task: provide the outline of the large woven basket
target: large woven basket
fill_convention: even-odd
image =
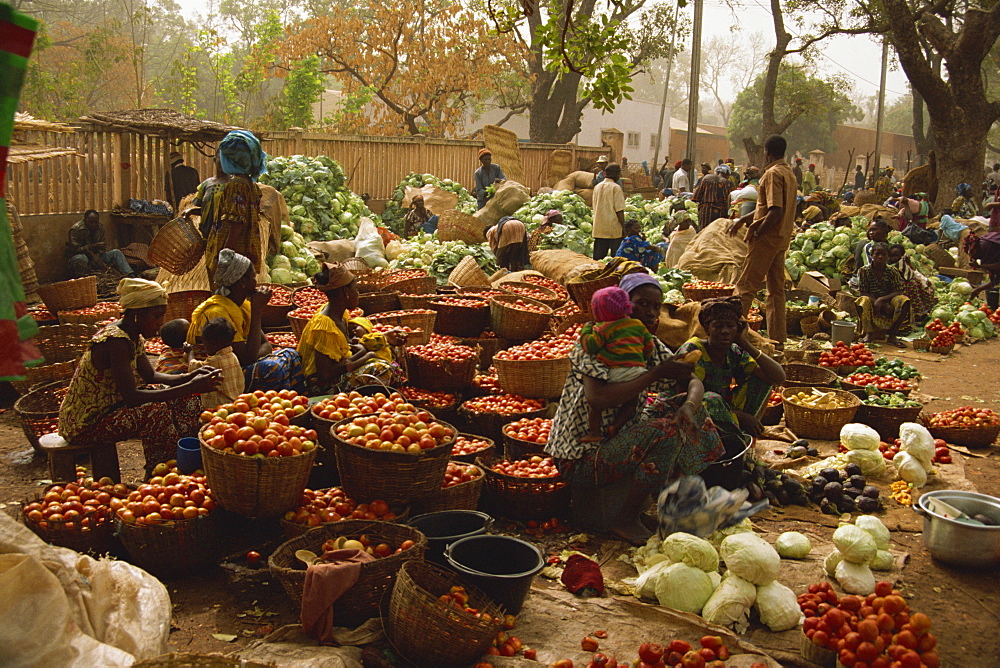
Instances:
[[[342,267],[349,271],[357,277],[368,275],[371,271],[371,267],[364,258],[358,257],[354,257],[348,258],[341,263]]]
[[[564,304],[566,300],[558,296],[555,291],[543,286],[526,282],[514,281],[503,282],[498,285],[504,292],[522,297],[535,298],[529,295],[522,294],[518,291],[525,290],[529,290],[540,295],[537,300],[554,309],[559,307]]]
[[[38,332],[33,339],[43,354],[48,364],[75,360],[89,349],[91,339],[96,332],[96,328],[92,325],[86,324],[68,323],[64,325],[52,325],[39,327]]]
[[[219,505],[234,513],[252,518],[273,518],[297,507],[308,481],[311,468],[316,457],[316,449],[289,457],[253,457],[225,453],[210,446],[201,438],[202,465],[205,471],[208,485]]]
[[[167,308],[164,318],[164,322],[168,322],[175,319],[185,319],[189,320],[195,308],[209,298],[213,294],[209,291],[197,290],[187,290],[168,294],[167,301]]]
[[[484,489],[484,506],[491,515],[517,520],[538,520],[564,516],[568,510],[570,498],[570,488],[559,475],[549,478],[527,478],[511,476],[494,471],[481,460],[477,460],[477,464],[484,470],[486,478]]]
[[[499,455],[496,451],[495,443],[493,439],[475,434],[467,433],[458,434],[470,440],[476,440],[486,442],[488,447],[466,455],[453,454],[451,460],[467,463],[475,463],[477,458],[485,462],[491,462]]]
[[[57,313],[60,324],[81,324],[94,326],[109,319],[116,319],[121,316],[122,310],[117,302],[102,302],[107,305],[101,307],[101,312],[91,313],[82,312],[81,309],[65,311],[60,311]]]
[[[783,386],[790,387],[822,387],[831,386],[837,381],[837,374],[830,369],[816,365],[800,363],[790,363],[783,365],[786,379]]]
[[[80,278],[38,286],[37,293],[49,311],[53,313],[62,310],[71,310],[91,307],[97,303],[97,283],[96,276],[91,275]]]
[[[290,299],[292,303],[296,308],[308,305],[308,303],[306,299],[307,295],[312,294],[314,298],[317,293],[321,295],[324,301],[326,300],[326,295],[312,285],[306,285],[293,289]]]
[[[388,592],[395,582],[397,574],[402,565],[410,561],[422,561],[427,547],[427,540],[423,533],[406,525],[378,521],[356,520],[344,520],[320,526],[282,544],[273,552],[268,561],[269,570],[296,604],[301,606],[307,566],[295,557],[296,551],[305,549],[320,555],[324,541],[342,536],[356,538],[366,534],[374,544],[385,542],[394,548],[406,540],[414,540],[414,546],[407,550],[361,564],[357,582],[336,601],[334,625],[354,627],[387,611],[389,602]]]
[[[414,329],[420,329],[428,335],[433,332],[437,316],[436,312],[432,310],[428,313],[416,311],[400,311],[376,314],[369,317],[372,322],[397,326],[405,326]]]
[[[359,296],[359,305],[367,316],[396,310],[400,309],[399,292],[375,292],[373,293],[366,293]]]
[[[523,418],[545,417],[548,411],[548,402],[543,402],[542,408],[534,410],[508,415],[496,413],[485,413],[472,411],[467,408],[468,400],[459,407],[459,413],[464,419],[467,431],[483,435],[498,443],[503,443],[503,426]]]
[[[301,339],[305,328],[311,318],[305,318],[288,315],[287,320],[293,333],[298,341]]]
[[[390,281],[383,286],[383,290],[411,294],[434,294],[437,290],[437,279],[432,276],[408,278],[402,280]]]
[[[475,348],[477,345],[480,349],[479,369],[486,370],[493,364],[493,360],[496,353],[513,345],[509,340],[491,336],[481,336],[483,337],[469,338],[464,338],[460,340],[460,344]],[[490,332],[484,332],[485,335]]]
[[[795,361],[814,366],[817,365],[823,351],[821,350],[807,350],[787,349],[782,353],[786,361]]]
[[[45,506],[44,495],[55,485],[50,485],[43,491],[37,491],[34,495],[24,499],[20,516],[24,524],[47,543],[71,549],[77,552],[90,554],[96,557],[107,553],[110,548],[115,529],[115,521],[108,506],[97,508],[85,506],[81,515],[89,520],[89,528],[80,528],[79,523],[57,522],[46,520],[35,522],[28,518],[23,510],[31,503],[39,503]],[[67,524],[74,524],[74,529],[70,529]]]
[[[439,217],[437,232],[440,241],[462,241],[469,244],[478,244],[485,241],[485,232],[483,222],[471,215],[454,209],[450,209],[443,212]]]
[[[432,496],[414,502],[414,515],[449,510],[475,510],[479,503],[484,481],[484,477],[481,467],[461,461],[462,465],[473,466],[479,473],[479,477],[460,484],[441,488]]]
[[[69,386],[69,381],[62,380],[34,387],[29,392],[18,399],[14,405],[14,410],[21,422],[25,436],[34,449],[40,452],[39,439],[43,435],[56,432],[58,428],[58,417],[61,403]]]
[[[619,284],[621,277],[612,275],[590,280],[570,280],[566,285],[567,290],[572,300],[577,304],[581,311],[589,313],[591,309],[591,300],[594,293],[602,288],[614,286]]]
[[[535,442],[517,438],[511,434],[510,425],[506,425],[503,429],[503,435],[504,457],[509,460],[518,460],[527,458],[535,454],[541,454],[540,451],[545,449],[545,442]],[[548,421],[551,426],[551,420]]]
[[[341,486],[350,497],[365,502],[380,499],[392,504],[403,503],[434,495],[440,488],[453,446],[454,436],[443,444],[416,454],[403,453],[371,449],[343,441],[336,436],[335,429],[340,425],[350,423],[354,418],[349,418],[333,426],[334,450],[341,479]],[[451,425],[439,420],[441,424],[457,433]]]
[[[448,284],[457,287],[489,287],[489,278],[481,268],[473,256],[469,255],[464,257],[450,273],[448,279]]]
[[[848,401],[848,407],[833,409],[819,409],[800,406],[788,401],[788,397],[801,391],[808,390],[813,388],[792,387],[784,390],[782,394],[786,426],[800,438],[809,438],[825,440],[838,440],[841,428],[853,420],[861,403],[860,399],[849,392],[822,387],[816,389],[822,392],[832,392]]]
[[[160,525],[139,526],[117,521],[117,533],[134,563],[157,577],[165,577],[192,574],[215,562],[218,546],[218,531],[213,513],[192,519],[176,521]]]
[[[473,664],[489,647],[502,626],[503,612],[488,596],[473,586],[465,584],[453,573],[427,562],[408,561],[400,570],[392,592],[386,629],[391,643],[404,657],[417,666],[467,666]],[[464,586],[469,596],[468,605],[489,617],[475,616],[464,611],[449,607],[438,599],[447,593],[455,586]]]
[[[506,360],[494,357],[493,364],[496,368],[499,385],[507,392],[533,398],[556,399],[560,397],[571,368],[569,357],[564,358],[537,360]]]
[[[930,416],[926,414],[921,414],[921,421],[930,432],[934,438],[943,440],[949,443],[971,447],[988,447],[994,443],[1000,433],[1000,425],[960,428],[930,427]]]
[[[266,664],[255,661],[250,661],[235,657],[229,657],[218,654],[198,654],[184,652],[186,653],[170,653],[132,663],[132,668],[275,668],[277,664],[271,663]]]
[[[535,300],[510,295],[494,297],[490,300],[491,320],[491,328],[498,337],[519,341],[525,341],[535,339],[541,336],[548,326],[552,316],[552,308],[540,302]],[[545,313],[537,313],[513,307],[518,300],[537,305],[543,309]]]
[[[398,299],[399,303],[399,307],[403,310],[424,309],[428,309],[430,302],[437,298],[437,294],[425,294],[419,295],[403,294],[399,294]]]
[[[490,305],[487,299],[471,296],[463,296],[462,299],[477,303],[478,307],[459,305],[440,300],[430,302],[429,307],[437,312],[437,316],[434,326],[434,331],[441,334],[467,338],[479,337],[490,324]]]
[[[266,284],[262,287],[269,287],[272,291],[272,301],[277,295],[280,301],[287,301],[287,304],[271,304],[270,302],[264,306],[262,310],[261,323],[263,327],[282,327],[288,324],[287,316],[295,307],[291,300],[292,290],[284,285],[278,284]]]
[[[889,442],[899,437],[899,427],[906,422],[916,422],[919,418],[922,406],[897,408],[869,405],[862,403],[858,409],[853,421],[870,426],[877,431],[882,439]]]
[[[186,274],[194,268],[205,254],[206,242],[192,220],[187,216],[180,216],[161,227],[150,242],[147,254],[150,263],[165,269],[178,276]]]
[[[428,360],[414,353],[411,349],[407,349],[405,354],[409,383],[413,386],[435,391],[449,391],[460,390],[470,387],[475,376],[479,361],[479,352],[465,360],[452,360],[434,361]]]
[[[58,381],[68,383],[74,374],[77,364],[76,359],[28,368],[25,372],[25,381],[12,381],[11,384],[19,394],[24,395],[34,387]]]

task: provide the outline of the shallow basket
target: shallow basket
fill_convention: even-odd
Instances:
[[[837,374],[830,369],[811,364],[799,363],[791,363],[783,365],[785,373],[785,387],[822,387],[831,386],[837,381]]]
[[[423,276],[394,281],[391,280],[383,285],[383,291],[391,291],[399,293],[418,294],[434,294],[437,289],[437,279],[432,276]]]
[[[502,626],[503,612],[495,602],[477,588],[461,581],[455,573],[426,562],[410,561],[402,566],[392,591],[386,630],[391,644],[403,656],[417,666],[467,666],[473,664],[489,647]],[[445,605],[438,599],[455,586],[464,586],[469,596],[468,606],[489,615],[488,620]]]
[[[72,310],[94,306],[98,301],[96,276],[92,275],[75,279],[38,286],[37,293],[51,314],[61,310]]]
[[[405,354],[409,383],[414,386],[434,391],[449,391],[460,390],[470,387],[475,376],[479,361],[479,351],[465,360],[445,360],[438,362],[427,360],[415,354],[408,348]]]
[[[50,544],[97,556],[107,553],[110,549],[115,529],[115,520],[110,509],[99,511],[92,511],[88,515],[91,525],[87,530],[78,528],[73,531],[65,530],[66,522],[53,523],[45,520],[47,526],[43,527],[38,523],[29,520],[22,511],[19,516],[26,526],[43,540]],[[38,492],[33,496],[23,499],[22,509],[31,503],[37,502],[45,505],[43,497],[53,485],[48,485],[44,491]]]
[[[518,460],[523,459],[544,449],[546,444],[519,439],[510,435],[507,429],[509,425],[505,425],[503,431],[504,457],[509,460]]]
[[[463,432],[459,435],[471,440],[480,440],[489,443],[489,447],[483,449],[466,455],[453,454],[450,460],[468,463],[475,463],[478,458],[488,462],[493,460],[497,454],[494,440],[485,436]]]
[[[735,286],[724,288],[702,288],[690,286],[686,284],[682,286],[682,292],[687,300],[700,302],[706,299],[729,297],[735,293]]]
[[[453,445],[454,437],[442,445],[414,454],[377,450],[344,441],[337,437],[335,431],[338,426],[350,423],[354,418],[349,418],[335,424],[331,429],[334,441],[333,447],[341,480],[341,486],[350,497],[365,502],[380,499],[392,504],[409,502],[434,495],[440,488]],[[451,424],[437,420],[441,424],[457,433]]]
[[[34,387],[58,381],[69,383],[74,373],[77,365],[76,359],[28,368],[25,371],[25,381],[11,381],[11,384],[18,393],[24,395]]]
[[[219,505],[234,513],[252,518],[273,518],[297,507],[309,478],[310,471],[317,454],[316,449],[291,457],[253,457],[225,453],[209,446],[200,435],[202,460],[209,488]]]
[[[81,324],[95,326],[99,323],[109,319],[116,319],[121,316],[122,310],[118,304],[115,304],[116,307],[100,313],[81,313],[77,310],[59,311],[57,314],[60,324]]]
[[[784,390],[782,394],[786,426],[800,438],[810,438],[824,440],[838,440],[841,428],[853,420],[861,403],[860,399],[849,392],[821,387],[817,389],[823,392],[835,392],[839,397],[848,399],[849,407],[834,409],[816,409],[798,405],[788,401],[788,397],[801,391],[812,389],[808,387],[792,387]]]
[[[96,328],[92,325],[81,323],[68,323],[64,325],[51,325],[39,327],[38,333],[34,336],[34,340],[45,357],[47,364],[75,360],[89,349],[91,339],[96,332]]]
[[[507,392],[527,397],[550,399],[560,398],[572,365],[568,357],[563,358],[538,360],[506,360],[494,357],[493,364],[496,368],[499,385]]]
[[[571,491],[560,475],[549,478],[522,478],[499,473],[491,469],[481,460],[477,459],[476,463],[484,470],[485,476],[484,495],[484,504],[490,514],[515,520],[534,520],[565,516],[568,511]]]
[[[400,304],[398,296],[399,292],[376,292],[374,293],[366,293],[359,296],[359,305],[367,316],[380,313],[396,310],[400,309]]]
[[[209,291],[197,290],[190,290],[186,291],[181,291],[168,294],[167,301],[167,308],[164,318],[164,322],[168,322],[175,319],[184,319],[189,320],[195,308],[209,298],[213,294]]]
[[[163,225],[155,234],[148,247],[147,257],[151,265],[163,268],[178,276],[186,274],[194,268],[205,254],[206,242],[192,220],[187,216],[180,216]]]
[[[69,381],[55,381],[44,385],[36,386],[16,401],[14,405],[14,410],[21,422],[25,436],[34,449],[40,452],[39,439],[43,435],[56,432],[58,428],[58,417],[61,404],[69,385]]]
[[[472,465],[480,474],[478,478],[446,488],[442,487],[432,496],[414,502],[414,515],[450,510],[475,510],[478,506],[485,478],[481,467],[465,462],[458,462],[464,465]]]
[[[993,444],[1000,433],[1000,425],[962,428],[930,427],[930,415],[921,414],[921,421],[930,432],[934,438],[943,440],[948,443],[970,447],[987,447]]]
[[[374,323],[386,324],[396,326],[406,326],[412,329],[419,329],[423,331],[429,340],[430,333],[434,331],[437,316],[437,312],[426,313],[410,311],[398,311],[394,312],[375,314],[368,318]]]
[[[491,328],[498,337],[519,341],[525,341],[539,338],[545,331],[548,326],[552,316],[552,309],[543,303],[529,298],[513,296],[495,296],[490,300]],[[513,306],[519,300],[536,305],[544,309],[544,313],[539,313],[518,309]]]
[[[282,327],[287,325],[288,321],[288,313],[297,307],[291,303],[291,296],[292,290],[285,286],[278,284],[265,284],[265,287],[271,288],[274,293],[280,292],[287,293],[289,303],[287,305],[267,304],[262,308],[262,314],[261,323],[263,327]]]
[[[428,307],[436,311],[437,315],[434,325],[434,331],[441,334],[465,338],[472,338],[479,337],[490,324],[491,313],[488,299],[471,296],[463,296],[460,298],[476,302],[480,306],[476,307],[453,304],[438,300],[430,302]]]
[[[530,411],[508,415],[504,415],[497,413],[483,413],[470,411],[466,408],[467,400],[459,407],[459,414],[463,417],[467,430],[487,436],[495,442],[503,443],[503,426],[523,418],[546,417],[549,405],[547,401],[543,402],[542,408]]]
[[[540,285],[526,282],[514,281],[500,283],[499,287],[505,292],[524,298],[525,296],[518,293],[516,289],[520,287],[526,288],[539,293],[545,296],[537,298],[537,300],[554,309],[564,304],[566,300],[558,296],[555,291]],[[529,299],[536,299],[532,297],[526,297]]]
[[[397,548],[404,540],[414,540],[414,546],[404,551],[361,564],[357,582],[336,601],[334,625],[353,627],[387,612],[389,600],[386,594],[394,584],[398,572],[404,563],[411,561],[422,561],[427,547],[427,539],[419,530],[405,525],[379,521],[357,520],[343,520],[335,523],[322,525],[280,545],[268,559],[269,570],[296,604],[301,606],[306,575],[306,566],[295,557],[295,552],[304,549],[320,555],[324,541],[342,536],[356,538],[365,534],[376,544],[384,542]]]
[[[889,442],[899,437],[899,428],[903,423],[917,421],[922,410],[921,406],[896,408],[870,405],[862,403],[858,409],[853,421],[870,426],[878,432],[882,440]]]
[[[436,294],[425,294],[420,295],[408,294],[399,294],[398,298],[399,304],[399,308],[404,310],[423,309],[428,309],[431,301],[437,298]]]
[[[457,287],[474,287],[478,286],[483,287],[491,285],[488,277],[480,267],[473,256],[467,254],[450,273],[448,277],[448,284]]]
[[[140,527],[117,520],[117,534],[135,564],[158,577],[164,577],[193,574],[215,562],[218,545],[218,532],[214,515],[210,514],[188,520],[181,520],[163,524]]]

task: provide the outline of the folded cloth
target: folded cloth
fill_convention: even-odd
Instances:
[[[374,557],[365,551],[354,549],[343,549],[325,552],[321,557],[325,563],[318,563],[307,568],[300,615],[300,620],[305,633],[318,639],[321,644],[328,644],[333,642],[334,603],[358,581],[362,564],[373,561]]]
[[[573,554],[569,558],[561,577],[561,581],[571,593],[575,594],[587,588],[594,589],[598,595],[602,595],[604,590],[603,575],[597,562],[578,554]]]

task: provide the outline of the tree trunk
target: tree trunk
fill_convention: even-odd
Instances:
[[[771,7],[773,24],[775,35],[775,47],[767,56],[768,62],[762,95],[762,130],[759,143],[750,137],[746,137],[743,141],[747,151],[750,164],[754,164],[763,169],[764,154],[762,145],[768,136],[784,130],[779,125],[775,115],[775,104],[776,90],[780,67],[792,37],[784,28],[783,17],[780,0],[771,0]]]
[[[963,120],[961,110],[957,109],[945,119],[932,118],[936,142],[936,171],[938,182],[938,194],[934,205],[936,213],[950,205],[956,195],[955,187],[960,183],[970,183],[973,188],[972,201],[980,201],[986,152],[984,139],[989,130],[990,124],[984,123],[982,118]]]
[[[548,72],[537,75],[532,87],[532,100],[529,121],[529,137],[532,142],[555,143],[570,143],[581,130],[583,109],[589,104],[589,100],[577,98],[581,76],[575,73],[566,73],[558,80]]]

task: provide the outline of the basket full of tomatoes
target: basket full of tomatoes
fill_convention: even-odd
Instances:
[[[872,388],[883,391],[908,395],[913,388],[909,382],[890,375],[879,375],[868,373],[855,373],[841,380],[841,385],[846,389],[851,389]]]
[[[351,519],[374,520],[393,522],[401,521],[409,515],[409,506],[401,506],[393,509],[384,500],[375,500],[368,504],[360,503],[349,497],[340,486],[316,490],[304,489],[299,507],[285,513],[280,523],[287,537],[292,538],[319,526]]]
[[[60,324],[73,323],[95,325],[110,318],[115,319],[121,316],[122,312],[120,304],[116,301],[109,301],[107,302],[101,302],[89,307],[71,310],[59,311],[57,313]]]
[[[512,394],[549,399],[555,399],[560,397],[571,368],[569,353],[579,337],[579,327],[573,326],[561,334],[548,336],[500,351],[494,355],[493,363],[496,368],[499,384],[506,391]]]
[[[706,299],[715,298],[728,297],[733,295],[735,290],[735,285],[712,281],[698,280],[693,281],[682,285],[682,291],[685,297],[689,301],[701,301]]]
[[[513,460],[522,458],[532,453],[536,453],[544,449],[547,443],[553,420],[546,418],[536,417],[534,418],[524,418],[508,424],[503,427],[505,454],[507,458]]]
[[[484,461],[492,461],[495,457],[496,450],[494,441],[489,438],[473,434],[465,433],[459,433],[456,437],[451,457],[453,461],[459,461],[467,463],[474,463],[476,458],[480,458]]]
[[[570,489],[561,476],[551,457],[540,453],[518,460],[501,460],[488,466],[479,459],[477,463],[485,473],[485,502],[491,514],[517,520],[536,520],[564,516],[569,506]]]
[[[271,296],[262,311],[261,325],[265,327],[280,327],[287,324],[287,318],[288,314],[295,306],[292,302],[292,290],[284,285],[276,284],[265,284],[262,286],[271,290]]]
[[[114,512],[123,507],[130,490],[124,485],[115,483],[109,478],[103,478],[98,481],[88,478],[64,484],[50,485],[40,494],[25,499],[22,505],[22,517],[26,526],[48,543],[72,549],[82,553],[102,554],[108,551],[114,530]]]
[[[922,416],[923,422],[935,439],[941,439],[947,442],[968,447],[987,447],[994,443],[1000,433],[1000,415],[990,409],[981,407],[964,406],[957,408]]]
[[[470,386],[475,375],[479,361],[479,349],[455,343],[432,341],[424,345],[413,346],[406,348],[406,361],[409,380],[412,385],[429,390],[440,391],[459,390]]]
[[[498,337],[519,341],[525,341],[537,339],[544,333],[549,324],[553,312],[552,308],[541,302],[530,298],[513,295],[493,296],[490,301],[491,327]]]
[[[482,469],[474,464],[458,461],[449,461],[440,488],[434,495],[414,502],[414,514],[422,514],[450,510],[475,510],[478,505],[484,481],[484,474]]]
[[[542,417],[547,413],[548,403],[545,399],[526,398],[520,395],[504,394],[492,394],[469,399],[462,403],[459,412],[464,419],[468,430],[487,436],[495,441],[503,442],[503,427],[522,418]]]
[[[862,342],[849,345],[839,340],[830,350],[824,350],[819,356],[819,366],[833,369],[841,375],[853,374],[859,366],[874,366],[875,362],[872,352]]]
[[[429,307],[438,313],[434,325],[434,331],[441,334],[467,338],[479,337],[490,324],[490,309],[488,299],[476,296],[441,295],[429,303]]]

